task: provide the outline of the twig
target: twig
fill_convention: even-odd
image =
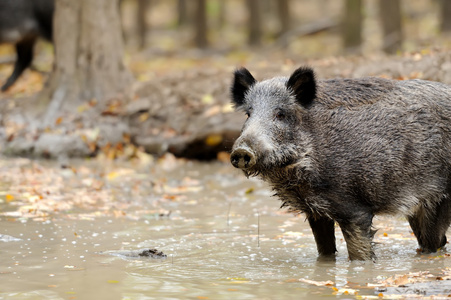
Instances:
[[[259,236],[260,232],[260,215],[258,211],[257,213],[257,239],[258,249],[260,246]]]
[[[232,202],[229,202],[229,205],[227,215],[227,226],[229,229],[230,219],[230,213]]]

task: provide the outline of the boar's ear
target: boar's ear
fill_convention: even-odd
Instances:
[[[233,103],[236,107],[240,106],[244,104],[244,98],[246,93],[249,89],[256,81],[250,72],[245,68],[241,68],[236,70],[234,74],[234,80],[231,88],[232,98]]]
[[[299,104],[307,108],[312,103],[316,96],[316,86],[315,75],[312,69],[307,67],[301,67],[296,70],[292,74],[287,82],[286,86],[291,89]]]

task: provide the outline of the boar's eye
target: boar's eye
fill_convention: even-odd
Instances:
[[[252,107],[249,107],[245,112],[246,117],[249,118],[251,115],[252,111]]]
[[[275,118],[280,121],[284,120],[286,118],[286,114],[282,111],[277,111],[275,115]]]

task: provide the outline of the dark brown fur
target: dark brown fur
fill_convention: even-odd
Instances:
[[[283,205],[306,214],[313,231],[320,255],[330,256],[335,253],[334,223],[338,222],[347,243],[350,259],[366,260],[375,258],[371,243],[374,233],[371,227],[373,217],[378,214],[403,214],[407,217],[423,252],[434,252],[446,244],[445,234],[451,222],[451,96],[451,87],[440,83],[419,80],[397,81],[378,78],[315,80],[312,69],[303,68],[295,71],[290,78],[279,77],[255,83],[240,91],[244,98],[232,100],[237,108],[249,114],[241,135],[235,143],[231,154],[232,163],[243,170],[246,175],[258,175],[272,186]],[[235,82],[255,82],[248,78],[238,78]],[[310,90],[313,83],[315,91]]]
[[[38,38],[42,37],[50,41],[52,41],[54,4],[54,0],[0,0],[0,43],[10,43],[15,45],[17,56],[13,72],[7,80],[1,87],[1,91],[5,91],[11,87],[24,71],[30,66],[33,59],[33,48]]]

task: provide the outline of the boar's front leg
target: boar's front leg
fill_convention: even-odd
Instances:
[[[372,241],[375,232],[372,228],[372,224],[373,214],[354,207],[352,212],[348,211],[346,216],[340,216],[336,219],[341,229],[347,245],[349,260],[374,260],[375,256],[372,245]]]
[[[441,202],[435,206],[429,207],[423,206],[418,208],[418,209],[414,214],[407,217],[411,227],[417,239],[422,253],[428,253],[435,252],[446,245],[447,240],[446,237],[446,232],[451,222],[451,204],[447,197],[443,197]]]
[[[335,255],[336,251],[335,236],[334,220],[327,217],[322,217],[308,216],[308,220],[314,235],[315,240],[317,245],[318,252],[321,257],[326,257]]]

